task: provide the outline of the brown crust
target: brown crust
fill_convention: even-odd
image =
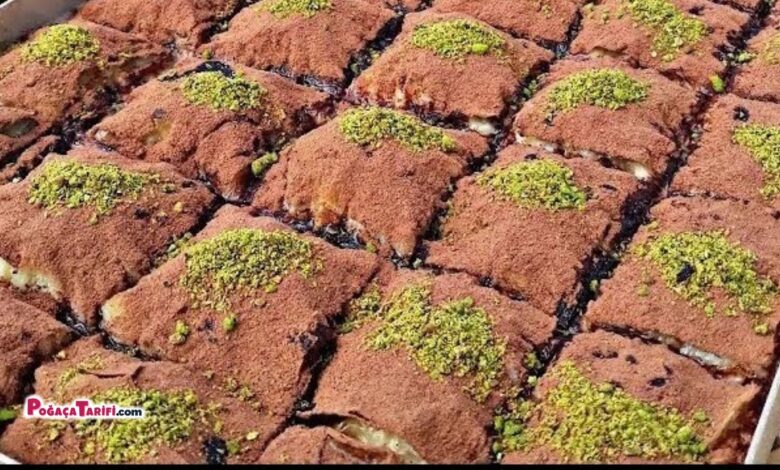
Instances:
[[[95,62],[81,62],[53,68],[34,62],[26,63],[21,60],[21,48],[17,47],[0,58],[0,129],[26,119],[32,121],[37,125],[25,134],[15,138],[0,132],[0,161],[9,158],[64,121],[84,121],[104,111],[109,99],[106,89],[125,87],[162,66],[170,57],[169,52],[137,37],[88,22],[72,21],[71,23],[87,28],[100,42],[99,59],[105,64],[100,66]],[[41,34],[45,28],[33,35]]]
[[[230,463],[252,463],[257,461],[263,448],[272,436],[275,430],[266,426],[259,413],[248,404],[230,395],[193,370],[183,365],[164,361],[142,361],[126,355],[104,349],[95,336],[77,342],[63,352],[64,359],[41,366],[35,373],[35,392],[47,401],[58,403],[70,403],[73,399],[88,397],[96,393],[118,387],[146,390],[177,391],[191,390],[196,394],[202,407],[220,404],[218,418],[222,423],[222,429],[218,434],[209,426],[196,422],[191,436],[183,442],[173,447],[158,444],[154,447],[155,453],[144,456],[136,463],[155,464],[186,464],[205,463],[204,442],[217,434],[223,439],[240,441],[241,453],[228,456]],[[0,438],[0,451],[27,464],[84,463],[105,463],[100,452],[91,458],[82,452],[80,440],[71,427],[66,427],[54,441],[47,440],[47,421],[38,419],[17,419]],[[64,372],[86,361],[103,364],[99,369],[79,373],[63,387],[60,378]],[[260,435],[250,442],[244,438],[252,431]]]
[[[739,461],[743,436],[734,436],[734,427],[745,419],[751,404],[758,394],[759,387],[755,385],[742,385],[732,380],[715,378],[692,361],[674,354],[662,345],[651,345],[605,332],[580,334],[564,348],[557,362],[572,361],[581,373],[596,384],[609,383],[619,387],[632,396],[643,401],[675,408],[687,417],[702,409],[711,420],[703,432],[703,437],[709,448],[706,460],[711,463],[735,463]],[[566,461],[554,449],[544,446],[527,452],[510,454],[504,459],[504,463],[560,463]],[[556,380],[547,373],[534,392],[536,399],[542,399],[556,384]],[[621,457],[610,463],[672,463],[668,460]],[[529,426],[534,425],[539,417],[534,416]]]
[[[679,132],[686,116],[694,110],[697,100],[694,92],[665,78],[650,70],[637,70],[612,59],[589,59],[582,56],[574,56],[555,64],[541,82],[541,89],[520,111],[515,120],[515,130],[521,135],[553,143],[573,153],[579,150],[587,150],[611,157],[619,168],[624,160],[639,163],[656,176],[664,172],[675,148],[674,135]],[[548,121],[547,100],[554,83],[574,73],[595,68],[612,68],[622,70],[634,79],[651,84],[647,99],[640,103],[631,104],[619,110],[611,110],[589,105],[582,105],[577,108],[555,116],[551,125]]]
[[[91,207],[68,209],[61,213],[52,212],[28,203],[28,189],[31,178],[43,170],[43,165],[22,182],[0,186],[0,256],[17,268],[30,269],[44,273],[59,284],[59,294],[62,300],[69,303],[77,317],[89,325],[95,325],[98,307],[112,295],[130,286],[151,269],[154,257],[163,252],[173,238],[182,235],[193,227],[215,199],[204,186],[182,178],[168,165],[134,161],[92,149],[85,148],[72,151],[68,156],[50,155],[45,162],[74,161],[86,163],[113,163],[126,170],[158,173],[167,181],[175,184],[176,191],[168,194],[158,190],[146,193],[141,199],[119,204],[110,215],[104,215],[95,223],[89,223],[95,212]],[[184,209],[178,214],[173,207],[180,202]]]
[[[763,319],[769,324],[770,335],[761,336],[754,333],[749,313],[728,317],[719,312],[709,319],[700,306],[696,307],[667,288],[658,271],[646,262],[628,254],[615,272],[613,278],[603,283],[601,289],[602,294],[585,315],[584,320],[591,329],[604,325],[630,329],[645,334],[658,333],[675,339],[672,345],[676,347],[686,344],[717,355],[729,361],[725,368],[742,370],[760,377],[765,377],[773,361],[775,347],[774,336],[780,317],[780,298],[776,299],[772,313]],[[777,284],[780,280],[780,239],[776,236],[780,222],[764,207],[735,201],[674,197],[663,201],[652,210],[650,217],[660,225],[656,231],[643,227],[634,239],[633,245],[641,244],[654,234],[669,232],[726,230],[729,239],[754,252],[758,257],[758,273],[767,276]],[[722,292],[715,295],[716,304],[725,305],[727,300]],[[647,295],[639,295],[636,290],[640,284],[648,286]]]
[[[451,205],[450,214],[441,226],[442,240],[430,243],[426,262],[430,265],[469,272],[473,275],[488,278],[499,288],[522,296],[548,314],[553,316],[559,302],[572,303],[588,258],[594,250],[608,248],[620,229],[622,209],[628,199],[639,190],[639,186],[630,175],[602,167],[599,163],[580,158],[566,159],[517,144],[502,151],[494,167],[499,168],[531,158],[551,159],[573,169],[575,184],[591,193],[584,211],[566,210],[555,212],[520,208],[510,202],[498,200],[491,193],[476,183],[477,176],[470,176],[460,181]]]
[[[381,105],[387,105],[405,109],[409,108],[443,117],[493,119],[500,116],[524,79],[546,61],[552,59],[552,54],[529,41],[513,38],[505,33],[500,33],[508,43],[507,58],[500,59],[491,54],[483,55],[469,55],[461,61],[439,58],[433,51],[414,47],[409,42],[416,26],[426,23],[456,19],[474,19],[465,14],[455,13],[440,14],[431,11],[406,15],[403,29],[392,45],[365,71],[356,79],[349,92],[358,99]]]
[[[120,111],[104,120],[89,131],[88,138],[131,158],[172,163],[185,175],[191,178],[205,177],[228,200],[241,200],[252,180],[250,167],[253,160],[281,140],[296,136],[323,122],[329,113],[330,105],[327,95],[292,83],[274,74],[255,70],[241,66],[196,60],[185,60],[162,79],[153,80],[133,91]],[[229,111],[215,111],[207,106],[194,105],[186,101],[179,87],[186,75],[195,71],[218,69],[226,67],[263,86],[268,93],[263,106],[257,109],[237,112]]]
[[[733,131],[737,126],[745,124],[760,124],[780,126],[780,105],[741,99],[732,95],[727,95],[718,99],[711,107],[704,120],[704,134],[697,149],[689,158],[687,164],[673,179],[672,191],[691,195],[704,195],[742,199],[765,205],[780,211],[780,197],[768,199],[761,194],[759,190],[764,186],[765,176],[760,164],[756,160],[745,148],[733,142]]]
[[[375,39],[380,31],[393,17],[393,12],[377,1],[351,0],[332,0],[332,9],[326,12],[320,12],[310,18],[304,18],[299,15],[292,15],[284,19],[278,19],[268,12],[252,6],[245,8],[233,18],[227,31],[214,37],[211,43],[203,46],[200,50],[213,52],[216,57],[228,59],[259,69],[282,69],[285,73],[299,77],[313,77],[339,85],[346,79],[345,72],[351,58]]]
[[[191,309],[189,294],[178,284],[185,267],[184,255],[178,256],[141,280],[135,287],[116,296],[104,305],[104,326],[109,333],[122,343],[136,346],[149,355],[187,364],[200,371],[213,371],[216,383],[223,383],[231,377],[252,389],[264,412],[259,421],[275,427],[281,426],[290,415],[296,401],[305,390],[311,377],[311,371],[325,343],[333,334],[330,321],[333,316],[340,314],[342,307],[367,284],[375,268],[376,258],[365,252],[337,249],[314,237],[304,236],[315,244],[317,256],[323,259],[323,270],[311,279],[306,279],[298,274],[290,274],[283,279],[275,293],[262,297],[264,304],[255,307],[247,300],[234,305],[231,310],[237,316],[238,325],[233,332],[225,333],[221,325],[224,314],[205,309]],[[251,228],[268,231],[289,229],[271,218],[253,217],[244,209],[226,205],[194,240],[204,240],[228,229]],[[190,327],[191,332],[184,344],[174,345],[169,340],[178,320],[185,321]]]
[[[457,131],[443,131],[457,142],[458,149],[450,154],[437,149],[415,152],[408,150],[390,138],[377,149],[369,149],[346,141],[339,128],[339,119],[335,120],[298,139],[282,153],[280,162],[269,171],[253,202],[254,207],[278,212],[285,211],[293,217],[304,219],[312,218],[316,226],[344,223],[358,233],[363,240],[370,241],[386,254],[393,250],[402,257],[410,256],[438,210],[443,207],[443,198],[450,184],[467,171],[467,166],[487,150],[486,141],[474,133]]]
[[[491,424],[493,410],[504,398],[496,391],[482,404],[473,401],[463,389],[469,384],[462,379],[446,378],[440,381],[433,380],[409,358],[408,352],[402,348],[383,351],[372,351],[365,346],[366,339],[376,324],[370,322],[352,332],[340,336],[335,356],[322,375],[315,398],[316,405],[312,414],[333,415],[361,420],[369,425],[399,437],[412,446],[422,459],[430,463],[485,463],[489,461],[489,438],[486,430]],[[426,283],[431,293],[431,303],[436,304],[469,296],[490,315],[496,337],[506,340],[505,372],[501,380],[502,389],[522,386],[527,376],[522,357],[550,338],[555,325],[553,320],[529,305],[508,299],[489,289],[479,286],[467,275],[432,276],[412,271],[399,271],[395,274],[387,272],[380,284],[385,296],[391,295],[408,286]]]
[[[39,362],[57,352],[71,340],[71,333],[66,327],[57,321],[48,313],[15,299],[8,290],[2,289],[0,293],[0,355],[0,408],[18,402],[27,383],[27,375]]]
[[[751,99],[780,102],[780,64],[767,64],[758,57],[741,66],[734,80],[733,92],[740,96]],[[770,17],[769,25],[748,42],[747,51],[756,54],[760,54],[769,42],[780,33],[780,16]]]
[[[651,68],[672,79],[679,79],[697,87],[709,85],[711,76],[722,75],[726,65],[717,57],[719,48],[728,44],[729,38],[737,36],[750,19],[748,15],[727,6],[715,4],[706,0],[670,0],[678,9],[704,22],[711,32],[691,49],[682,51],[671,61],[665,61],[660,57],[653,57],[653,36],[626,12],[620,17],[618,13],[623,6],[622,0],[607,0],[583,15],[582,29],[571,47],[571,53],[618,56],[636,67]],[[604,15],[608,15],[608,20],[604,21]]]
[[[578,7],[586,3],[586,0],[453,0],[440,0],[433,3],[432,11],[444,13],[457,12],[472,16],[499,29],[509,32],[513,35],[537,41],[556,43],[564,42],[571,26],[577,17]]]
[[[192,47],[200,45],[204,40],[207,32],[217,24],[235,11],[240,0],[126,0],[119,2],[112,0],[91,0],[85,4],[79,12],[78,17],[122,31],[140,35],[157,44],[180,43]]]

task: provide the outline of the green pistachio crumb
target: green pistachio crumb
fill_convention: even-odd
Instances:
[[[754,53],[747,51],[743,51],[739,53],[734,57],[734,62],[739,63],[737,64],[747,63],[751,61],[757,57],[758,56]]]
[[[745,148],[761,166],[764,174],[764,184],[760,192],[766,199],[772,199],[780,193],[780,127],[757,124],[746,124],[735,128],[732,139],[735,143]]]
[[[377,148],[387,139],[393,139],[411,151],[420,151],[436,149],[446,152],[454,151],[457,147],[455,141],[440,129],[426,124],[418,118],[398,111],[377,107],[352,108],[344,113],[339,120],[340,129],[346,140],[358,145]]]
[[[765,336],[769,334],[770,332],[770,328],[769,324],[765,322],[754,324],[753,329],[756,334],[760,336]]]
[[[724,93],[726,88],[725,82],[719,75],[713,75],[709,77],[712,89],[716,93]]]
[[[299,15],[305,18],[310,18],[318,13],[332,9],[332,4],[330,0],[266,0],[256,7],[259,10],[263,10],[267,11],[277,18],[282,19],[295,15]]]
[[[227,110],[235,112],[259,108],[267,92],[260,84],[249,80],[240,75],[229,77],[217,71],[205,71],[188,75],[181,84],[183,95],[188,102],[199,106],[207,106],[218,111],[223,111]]]
[[[96,394],[90,398],[96,403],[110,403],[128,407],[142,407],[145,411],[144,419],[122,420],[89,420],[75,422],[76,435],[86,444],[90,445],[94,453],[98,452],[110,463],[133,462],[153,453],[159,446],[173,446],[187,439],[192,433],[196,423],[203,419],[202,409],[198,405],[198,400],[193,391],[185,390],[172,392],[155,390],[143,390],[127,388],[113,388]]]
[[[259,294],[259,289],[269,294],[273,293],[286,275],[297,272],[307,279],[321,269],[321,261],[315,256],[313,243],[295,233],[281,230],[265,231],[250,229],[235,229],[223,232],[214,237],[189,246],[184,251],[186,259],[186,269],[180,280],[180,284],[189,292],[194,307],[203,307],[223,311],[227,310],[231,304],[231,297],[251,298]]]
[[[66,208],[73,209],[88,206],[94,208],[98,216],[108,214],[119,202],[137,199],[144,189],[161,181],[159,175],[126,171],[113,164],[84,164],[72,161],[56,161],[44,165],[42,171],[33,177],[28,192],[28,202],[33,205],[40,206],[46,209]]]
[[[612,384],[596,384],[583,375],[571,361],[563,361],[548,373],[556,384],[526,416],[533,416],[537,418],[532,426],[525,429],[516,440],[520,445],[519,449],[528,449],[538,446],[547,446],[556,450],[567,460],[579,462],[612,462],[621,457],[657,458],[696,461],[708,451],[700,434],[702,414],[697,411],[692,418],[687,418],[677,409],[639,400]]]
[[[586,193],[574,183],[572,170],[556,162],[542,159],[515,163],[504,168],[492,169],[484,173],[477,178],[477,183],[495,192],[501,198],[522,207],[535,209],[542,208],[553,211],[568,209],[584,210],[587,200]]]
[[[174,345],[180,345],[186,342],[186,340],[190,333],[190,328],[185,322],[181,320],[177,320],[174,328],[174,332],[169,336],[169,342]]]
[[[269,168],[279,160],[278,154],[274,152],[269,152],[254,160],[251,165],[251,169],[253,174],[256,178],[262,178]]]
[[[644,101],[648,95],[650,84],[641,82],[633,78],[623,71],[612,69],[594,69],[574,73],[555,84],[548,98],[548,112],[550,116],[577,108],[581,105],[589,105],[614,110],[624,108],[630,104]]]
[[[440,57],[455,60],[462,60],[469,55],[482,55],[491,54],[502,58],[505,54],[506,41],[498,32],[487,26],[475,21],[456,19],[458,20],[441,21],[422,24],[416,27],[411,37],[411,44],[416,47],[430,50]]]
[[[21,59],[26,62],[38,62],[50,67],[69,65],[78,62],[90,61],[96,58],[100,49],[100,43],[88,30],[82,27],[68,24],[54,25],[21,48]]]
[[[223,330],[226,332],[232,332],[237,326],[238,321],[236,316],[231,314],[223,318],[222,323]]]
[[[655,56],[660,56],[661,60],[668,62],[674,60],[680,52],[688,51],[709,34],[708,26],[701,20],[678,9],[675,4],[668,0],[625,0],[627,4],[629,13],[634,20],[652,32],[653,36],[653,42],[652,51]]]
[[[240,443],[236,440],[229,440],[226,444],[226,448],[228,452],[228,455],[233,456],[237,455],[241,452]]]
[[[252,441],[256,440],[259,436],[259,432],[255,431],[253,431],[246,434],[245,439],[248,441]]]
[[[5,408],[0,408],[0,423],[15,420],[18,414],[18,410],[11,407]]]
[[[490,319],[486,311],[476,306],[472,298],[464,298],[443,303],[439,305],[431,305],[429,289],[420,285],[412,285],[403,289],[383,304],[379,313],[380,323],[367,337],[367,345],[374,350],[384,350],[403,346],[418,366],[436,381],[446,376],[474,378],[466,390],[478,402],[484,401],[497,385],[498,379],[503,370],[503,358],[506,347],[505,341],[495,338]]]
[[[726,311],[729,307],[753,315],[756,319],[771,312],[774,299],[777,294],[777,288],[771,279],[762,276],[756,271],[757,257],[753,252],[736,243],[731,242],[722,231],[700,232],[664,233],[634,248],[634,253],[641,258],[652,262],[660,271],[660,275],[669,289],[681,296],[694,305],[702,308],[705,314],[712,317],[716,312],[712,290],[717,289],[724,291],[734,303],[727,306],[721,306],[720,311]]]

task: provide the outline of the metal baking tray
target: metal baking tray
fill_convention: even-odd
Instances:
[[[0,50],[6,45],[12,44],[36,28],[47,24],[65,20],[86,0],[9,0],[0,5]],[[778,368],[772,383],[763,409],[745,459],[746,464],[780,463],[780,440],[777,435],[780,431],[780,368]],[[12,464],[19,463],[0,453],[0,464]]]

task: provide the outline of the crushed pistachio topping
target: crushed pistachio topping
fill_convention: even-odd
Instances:
[[[95,353],[72,367],[67,368],[58,378],[55,387],[55,392],[60,396],[70,384],[78,375],[100,370],[105,366],[102,356],[96,353]]]
[[[100,49],[100,42],[86,29],[79,26],[66,24],[52,26],[32,41],[22,47],[21,52],[21,59],[26,62],[38,62],[50,67],[62,66],[92,60],[96,58]]]
[[[548,446],[556,450],[566,459],[579,462],[611,462],[621,457],[664,458],[696,461],[708,451],[699,433],[703,423],[694,417],[686,418],[677,409],[639,400],[612,384],[606,383],[596,384],[581,373],[572,361],[563,361],[548,373],[556,384],[534,408],[531,413],[524,407],[519,415],[520,419],[531,414],[539,418],[538,422],[523,432],[518,431],[519,421],[510,419],[502,422],[500,436],[507,435],[513,439],[504,442],[509,451],[542,446]]]
[[[681,51],[690,49],[709,34],[708,26],[697,17],[687,14],[679,9],[670,0],[626,0],[627,7],[630,15],[633,19],[651,31],[653,35],[653,42],[652,51],[655,56],[659,56],[664,61],[672,61]]]
[[[320,12],[332,9],[332,4],[330,0],[270,0],[261,3],[256,9],[267,11],[277,18],[282,19],[295,15],[299,15],[305,18],[310,18]]]
[[[260,178],[266,173],[269,168],[279,160],[278,154],[274,152],[270,152],[263,155],[252,162],[251,166],[251,170],[253,174],[256,178]]]
[[[487,26],[475,21],[456,19],[458,20],[441,21],[422,24],[416,27],[411,37],[411,44],[416,47],[430,50],[440,57],[455,60],[462,60],[469,55],[484,55],[491,54],[498,57],[504,57],[506,41],[498,32]]]
[[[775,65],[780,64],[780,33],[773,36],[760,50],[757,55],[758,59],[762,62],[769,65]]]
[[[593,69],[574,73],[555,84],[548,98],[548,111],[552,116],[556,113],[569,111],[583,105],[590,105],[613,110],[624,108],[630,104],[644,101],[647,97],[650,85],[639,81],[631,77],[623,71],[612,69]]]
[[[769,200],[780,194],[780,127],[757,124],[748,124],[737,127],[734,131],[732,139],[737,144],[747,149],[752,156],[761,166],[764,174],[764,184],[760,193]]]
[[[489,170],[481,175],[476,179],[478,184],[495,192],[501,198],[522,207],[533,208],[542,208],[553,211],[565,209],[584,209],[587,199],[586,193],[576,185],[573,179],[573,171],[559,163],[549,160],[534,160],[520,162],[501,168]]]
[[[181,320],[177,320],[176,324],[175,324],[173,333],[169,337],[169,342],[174,345],[180,345],[186,342],[186,340],[190,333],[190,327],[185,322]]]
[[[223,111],[227,110],[235,112],[246,110],[255,109],[261,106],[263,97],[268,93],[260,84],[246,79],[240,75],[229,77],[222,73],[215,71],[208,71],[190,74],[183,81],[181,87],[185,99],[192,104],[200,106],[207,106],[218,111]]]
[[[514,400],[508,401],[508,409],[495,414],[493,424],[497,437],[492,446],[494,453],[499,454],[518,451],[525,449],[530,443],[529,438],[529,434],[525,428],[524,424],[530,416],[534,408],[532,401]]]
[[[382,296],[380,291],[377,286],[372,284],[358,297],[350,302],[346,319],[339,327],[339,333],[344,334],[348,333],[358,328],[368,321],[379,316],[382,306]]]
[[[100,215],[107,214],[121,201],[134,200],[150,185],[160,183],[160,175],[126,171],[113,164],[85,164],[72,161],[55,161],[45,165],[42,171],[32,179],[28,192],[28,202],[33,205],[40,206],[46,209],[92,207]]]
[[[89,420],[76,422],[74,426],[77,435],[83,442],[82,448],[86,454],[100,453],[107,462],[114,463],[133,462],[155,451],[156,447],[177,445],[191,435],[196,424],[204,419],[204,413],[198,405],[197,395],[190,390],[172,392],[155,390],[143,390],[127,388],[114,388],[96,394],[90,398],[95,403],[109,403],[127,407],[142,407],[145,412],[144,419],[120,420]]]
[[[451,152],[457,148],[456,142],[446,134],[442,130],[426,124],[418,118],[393,110],[377,107],[364,107],[351,109],[344,113],[339,121],[340,129],[347,141],[360,145],[377,148],[387,139],[393,139],[412,151],[420,151],[436,149],[446,152]]]
[[[757,319],[772,311],[772,304],[777,292],[777,288],[771,279],[762,276],[756,271],[757,257],[753,252],[729,240],[723,231],[700,232],[664,233],[643,244],[637,246],[634,251],[640,258],[651,261],[660,271],[661,276],[668,288],[696,306],[701,307],[708,316],[713,316],[718,308],[727,315],[735,315],[738,311],[753,314]],[[716,306],[713,299],[713,293],[715,289],[725,292],[733,301],[729,306]]]
[[[204,307],[224,311],[230,308],[232,296],[253,297],[261,290],[267,293],[273,293],[286,275],[296,272],[307,278],[311,276],[321,269],[321,261],[315,256],[313,243],[292,232],[279,230],[273,231],[265,231],[250,229],[236,229],[223,232],[214,237],[189,246],[184,251],[186,259],[186,270],[179,282],[189,292],[194,308]]]
[[[496,338],[488,314],[469,297],[450,301],[437,305],[432,305],[428,288],[422,285],[411,285],[392,296],[377,309],[375,293],[365,300],[362,306],[367,310],[363,313],[372,315],[380,320],[379,325],[367,336],[367,346],[375,350],[385,350],[403,346],[408,351],[413,361],[434,380],[439,380],[446,376],[463,377],[474,377],[466,391],[478,402],[484,401],[494,388],[503,369],[503,358],[506,347],[505,341]]]

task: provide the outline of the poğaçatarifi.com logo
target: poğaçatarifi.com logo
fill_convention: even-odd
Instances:
[[[140,419],[144,417],[144,409],[140,407],[127,407],[109,403],[94,403],[88,399],[76,399],[69,404],[59,404],[45,401],[45,399],[37,395],[31,395],[25,398],[23,417],[30,419],[70,420],[91,419],[111,420],[116,419]]]

